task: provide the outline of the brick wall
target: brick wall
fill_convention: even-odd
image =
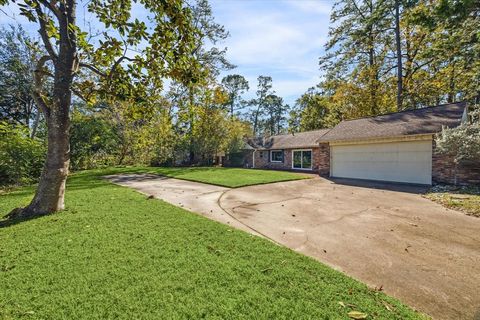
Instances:
[[[285,170],[292,170],[292,151],[297,149],[284,149],[284,158],[282,163],[274,162],[270,162],[270,150],[260,151],[255,152],[255,167],[258,168],[270,169]],[[312,172],[317,172],[321,175],[328,176],[330,171],[330,150],[328,144],[322,144],[318,147],[314,148],[310,148],[312,151]],[[306,170],[298,170],[301,171],[308,171]]]
[[[287,170],[292,170],[292,154],[291,149],[283,149],[284,153],[283,162],[270,162],[270,150],[264,150],[260,151],[260,150],[255,153],[255,167],[258,168],[268,169]]]
[[[320,146],[314,154],[314,161],[316,164],[316,169],[321,176],[326,176],[326,177],[330,176],[330,148],[328,143],[322,143],[324,144],[320,144]]]
[[[480,161],[471,161],[460,163],[455,170],[455,164],[452,157],[447,155],[437,153],[435,141],[433,141],[432,170],[432,179],[434,183],[454,184],[465,185],[471,185],[473,184],[480,185]]]

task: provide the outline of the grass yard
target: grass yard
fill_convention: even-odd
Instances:
[[[75,174],[69,178],[66,199],[67,210],[60,213],[0,228],[0,319],[279,319],[348,319],[355,316],[354,311],[367,314],[367,319],[424,319],[421,315],[395,300],[311,259],[268,241],[228,227],[158,200],[150,200],[135,191],[111,184],[99,178],[100,175],[115,173],[116,169],[88,171]],[[27,204],[32,195],[33,188],[23,188],[0,196],[0,216],[15,207]],[[190,171],[193,176],[200,174]]]
[[[269,170],[235,168],[213,167],[127,167],[125,168],[113,168],[108,170],[117,173],[127,172],[144,173],[152,173],[179,179],[205,183],[233,188],[245,186],[284,181],[288,181],[311,178],[311,175],[292,172]]]
[[[441,186],[434,186],[426,195],[426,197],[445,206],[445,207],[465,212],[468,215],[480,217],[480,187],[463,187]]]

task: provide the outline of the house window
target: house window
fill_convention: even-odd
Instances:
[[[273,162],[283,162],[283,151],[281,150],[271,150],[270,153],[270,161]]]
[[[312,168],[312,150],[295,150],[293,151],[293,155],[292,168],[294,169],[298,169],[311,170]]]

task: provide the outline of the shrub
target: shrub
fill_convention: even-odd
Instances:
[[[480,161],[480,108],[475,108],[470,114],[469,121],[466,122],[455,128],[443,128],[442,132],[436,135],[436,141],[439,152],[453,156],[456,164],[466,160]]]
[[[5,186],[5,185],[24,184],[36,181],[40,176],[45,158],[46,150],[46,146],[44,141],[37,138],[29,138],[27,127],[11,125],[5,122],[0,122],[0,185]]]
[[[85,114],[78,112],[73,112],[72,117],[70,133],[71,161],[70,164],[71,170],[79,170],[96,168],[100,167],[109,166],[116,164],[116,159],[119,147],[119,139],[114,126],[111,122],[96,114]]]

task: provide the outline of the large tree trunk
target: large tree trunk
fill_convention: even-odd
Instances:
[[[72,95],[71,88],[75,71],[78,66],[78,61],[76,43],[76,33],[68,24],[75,25],[76,0],[68,0],[61,3],[59,9],[63,15],[58,18],[60,35],[58,55],[52,51],[51,44],[44,39],[46,46],[50,48],[50,56],[43,57],[39,62],[39,68],[36,72],[36,78],[34,94],[37,103],[41,108],[46,120],[48,133],[48,141],[47,157],[34,198],[26,208],[13,210],[9,217],[13,218],[29,218],[47,214],[64,209],[64,198],[66,181],[68,174],[70,156],[69,143],[69,135],[70,121],[69,117]],[[49,104],[43,99],[41,77],[43,65],[49,60],[53,61],[54,67],[54,84],[52,98]],[[41,24],[40,33],[46,33],[46,27]]]
[[[48,146],[47,157],[35,196],[31,203],[22,212],[23,217],[42,215],[57,211],[64,209],[64,202],[65,186],[68,173],[70,157],[69,148],[69,117],[70,95],[69,93],[61,102],[58,108],[52,108],[52,111],[47,119],[48,135]]]

